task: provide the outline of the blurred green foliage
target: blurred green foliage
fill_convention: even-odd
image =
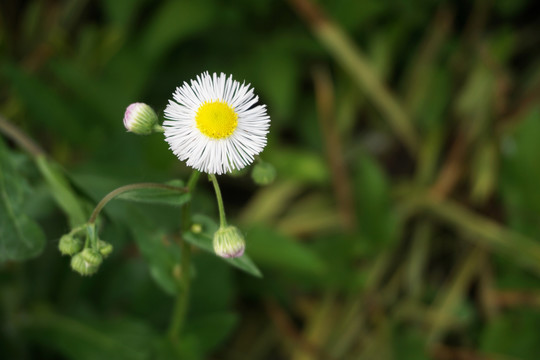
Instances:
[[[537,330],[540,325],[540,165],[540,20],[535,1],[337,0],[246,1],[179,0],[23,1],[6,0],[0,3],[0,224],[0,352],[5,359],[429,359],[536,359],[540,351]],[[111,190],[130,183],[187,180],[190,170],[169,151],[161,136],[139,137],[126,133],[121,120],[126,106],[140,100],[153,106],[160,116],[175,88],[204,71],[230,73],[238,80],[252,84],[272,119],[268,145],[261,157],[277,169],[277,181],[266,187],[255,186],[247,172],[219,177],[230,222],[238,224],[245,234],[249,258],[224,261],[211,254],[211,235],[218,217],[211,186],[202,177],[192,199],[193,220],[203,231],[186,230],[182,235],[193,245],[191,289],[186,321],[177,343],[164,336],[172,316],[174,297],[186,290],[178,280],[183,251],[175,240],[182,225],[179,209],[161,203],[183,205],[190,197],[159,193],[128,193],[108,205],[98,223],[102,238],[116,248],[94,277],[83,278],[69,269],[69,261],[56,250],[60,236],[88,219],[95,204]],[[29,148],[10,135],[13,124],[40,146]]]

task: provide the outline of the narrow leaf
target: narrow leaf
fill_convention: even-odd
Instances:
[[[130,201],[175,206],[181,206],[190,200],[190,194],[185,191],[183,182],[180,180],[175,180],[165,183],[171,187],[167,189],[163,188],[147,188],[131,190],[121,194],[116,198]]]
[[[52,195],[56,202],[62,209],[68,218],[71,226],[74,227],[85,223],[87,219],[87,215],[81,203],[59,165],[51,161],[44,156],[40,156],[35,159],[38,168],[50,188]]]

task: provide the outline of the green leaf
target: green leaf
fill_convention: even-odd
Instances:
[[[80,142],[80,139],[85,138],[85,131],[88,131],[88,126],[84,127],[77,121],[72,121],[85,115],[77,113],[77,109],[54,88],[54,86],[36,76],[31,76],[28,72],[17,66],[6,62],[4,66],[0,66],[0,73],[4,75],[8,84],[12,86],[12,91],[17,97],[28,113],[29,119],[35,121],[36,124],[40,124],[41,128],[46,128],[63,140],[67,140],[73,143]]]
[[[261,225],[257,225],[249,230],[246,235],[247,248],[256,262],[281,269],[300,273],[304,273],[320,275],[324,273],[325,269],[325,264],[316,253],[295,239],[280,233],[272,228]]]
[[[70,359],[85,360],[111,359],[142,360],[151,358],[153,343],[157,339],[157,335],[145,324],[132,319],[121,318],[110,320],[92,319],[78,319],[55,313],[48,309],[40,309],[29,315],[29,320],[27,329],[32,337],[47,347],[55,349]]]
[[[52,195],[56,202],[62,209],[65,214],[69,219],[70,227],[75,227],[85,223],[87,220],[87,215],[82,206],[81,203],[59,165],[51,161],[44,156],[40,156],[35,160],[39,170],[50,188]]]
[[[171,48],[186,38],[210,26],[214,17],[214,11],[215,7],[210,3],[186,1],[180,1],[164,2],[151,16],[149,24],[141,35],[138,41],[141,46],[141,52],[152,59],[158,58]]]
[[[429,359],[426,353],[425,346],[425,342],[420,331],[412,327],[404,328],[394,325],[393,332],[392,330],[393,339],[392,343],[394,358],[398,358],[401,360],[427,360]]]
[[[540,133],[540,109],[536,107],[524,115],[514,132],[504,137],[501,144],[502,159],[499,179],[500,185],[499,189],[505,210],[505,215],[511,228],[535,238],[540,237],[540,228],[537,215],[540,211],[540,192],[538,192],[538,184],[540,180],[540,168],[538,164],[538,155],[540,151],[540,144],[538,140]]]
[[[391,207],[390,192],[390,185],[387,177],[376,161],[366,155],[360,156],[355,178],[355,186],[357,198],[356,205],[359,215],[358,219],[361,236],[364,240],[363,245],[366,251],[377,251],[386,245],[396,240],[399,222],[395,213]]]
[[[538,355],[540,336],[538,329],[540,325],[540,315],[538,311],[526,309],[514,309],[500,315],[490,322],[483,332],[481,339],[480,349],[484,352],[509,356],[521,359],[536,359]],[[518,334],[518,336],[512,336],[512,334]]]
[[[276,169],[278,178],[286,173],[286,179],[300,181],[309,184],[327,184],[330,178],[330,174],[324,160],[318,153],[311,152],[279,146],[273,148],[272,152],[265,152],[264,157],[265,161],[273,164]]]
[[[28,194],[25,187],[26,183],[24,179],[17,173],[12,163],[7,149],[0,138],[0,262],[11,260],[22,261],[37,256],[42,252],[45,244],[45,236],[38,224],[28,217],[23,211],[24,203]]]
[[[203,215],[194,215],[192,220],[194,224],[198,224],[202,226],[202,232],[195,233],[191,230],[183,233],[184,239],[193,245],[198,247],[203,250],[214,253],[212,242],[214,232],[218,229],[217,224],[209,218]],[[256,277],[263,277],[260,271],[247,254],[242,256],[237,258],[221,258],[226,262]]]
[[[237,315],[229,312],[222,313],[216,313],[202,316],[202,317],[191,320],[185,336],[197,339],[198,350],[203,353],[207,353],[213,350],[224,342],[237,325],[239,319]]]
[[[181,206],[190,200],[190,195],[184,188],[184,183],[180,180],[174,180],[165,184],[170,186],[170,189],[154,188],[147,188],[131,190],[121,194],[116,198],[130,201],[148,203],[176,206]]]
[[[180,263],[180,249],[178,245],[166,238],[164,232],[155,229],[143,215],[139,211],[126,209],[127,214],[131,220],[128,224],[141,253],[148,262],[151,276],[162,289],[170,295],[175,295],[180,290],[179,283],[174,275],[175,265]]]

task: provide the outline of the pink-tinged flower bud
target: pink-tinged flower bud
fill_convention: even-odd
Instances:
[[[242,256],[244,252],[245,248],[245,243],[244,238],[240,231],[236,227],[232,226],[226,226],[224,227],[220,227],[215,233],[213,237],[213,244],[214,250],[217,255],[221,257],[228,258],[233,258]]]
[[[125,128],[129,131],[139,135],[148,135],[152,133],[156,128],[159,128],[157,115],[153,109],[149,105],[142,103],[133,103],[127,107],[123,120]]]

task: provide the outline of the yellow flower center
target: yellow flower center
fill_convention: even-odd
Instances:
[[[205,102],[198,108],[195,119],[197,127],[204,135],[214,139],[221,139],[229,137],[235,130],[238,124],[238,116],[236,113],[227,103],[219,101],[215,101],[213,102]]]

